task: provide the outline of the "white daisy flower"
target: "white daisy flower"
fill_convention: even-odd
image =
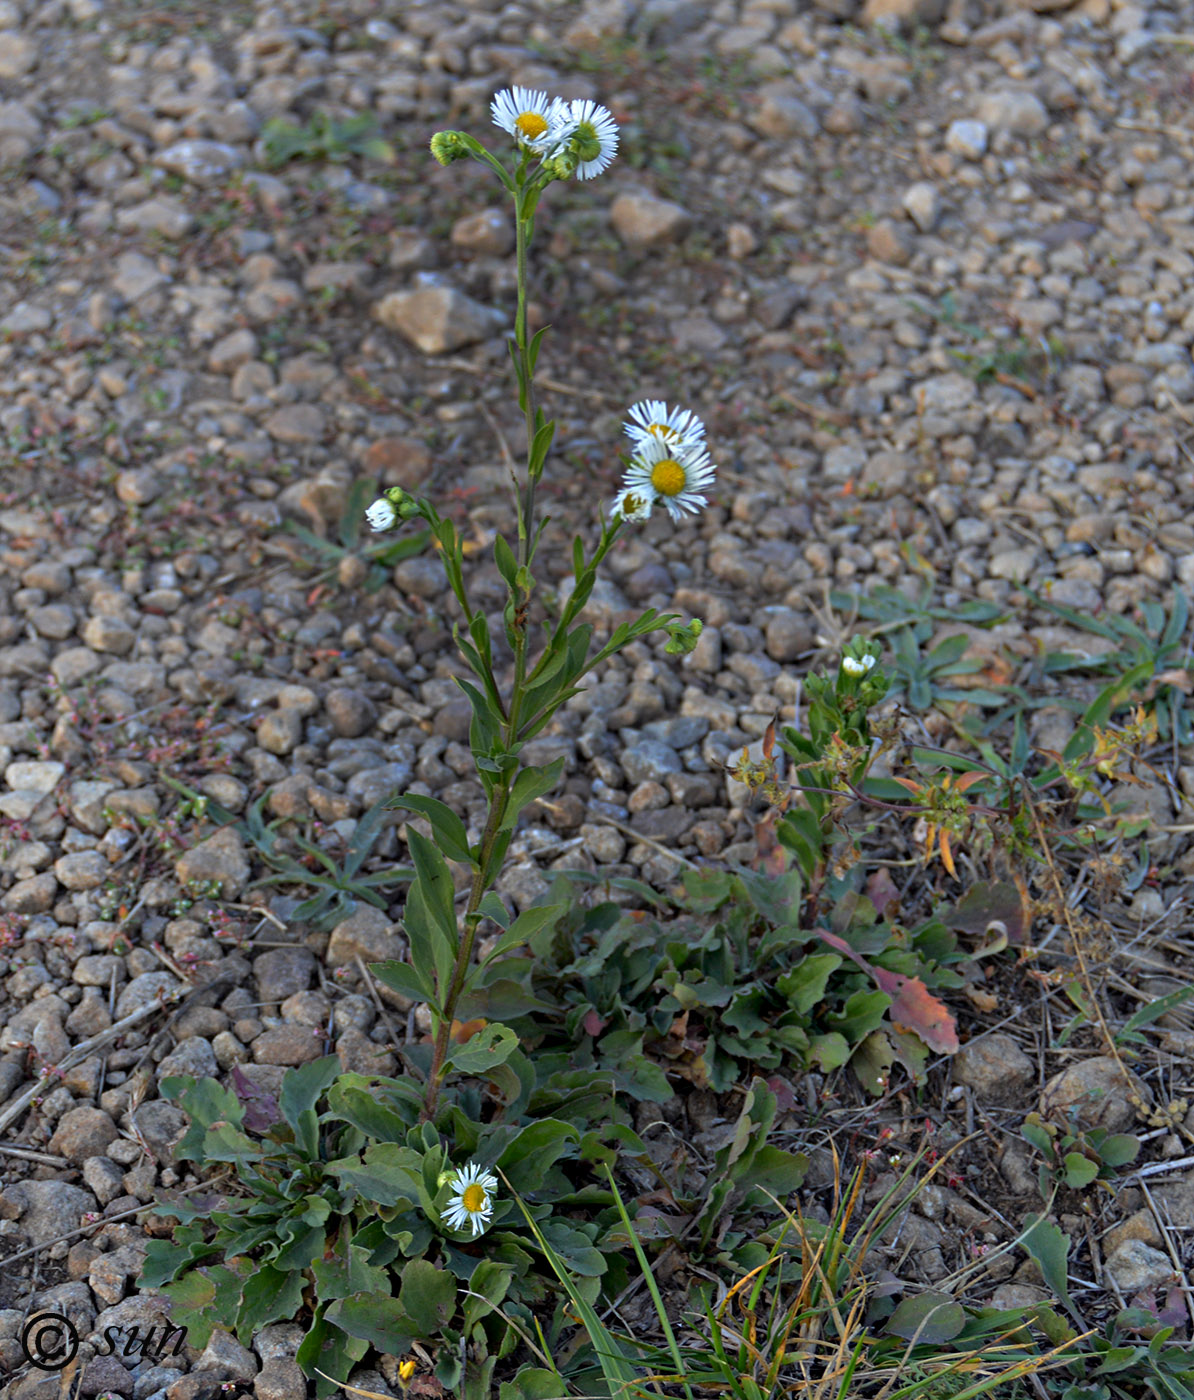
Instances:
[[[623,482],[623,488],[638,492],[651,492],[666,507],[674,522],[681,521],[685,513],[695,513],[709,503],[704,493],[713,483],[716,469],[703,445],[698,442],[666,442],[656,437],[649,437],[636,447]]]
[[[619,492],[613,503],[612,510],[614,514],[619,515],[628,523],[641,523],[649,518],[655,497],[654,492],[626,487]]]
[[[387,498],[380,498],[372,503],[365,512],[366,518],[373,532],[379,532],[391,529],[397,519],[397,512],[393,504]]]
[[[571,146],[577,157],[576,177],[581,180],[593,178],[607,168],[616,154],[619,139],[617,123],[608,109],[589,99],[577,99],[565,105],[562,137]]]
[[[567,104],[558,98],[550,98],[543,92],[517,86],[496,94],[491,103],[491,112],[494,123],[514,137],[520,145],[539,154],[557,146],[566,129]]]
[[[668,442],[703,442],[706,432],[704,424],[694,412],[680,408],[670,409],[664,401],[646,399],[637,403],[628,410],[629,421],[624,424],[626,434],[636,446],[652,437]]]
[[[876,664],[876,659],[872,654],[857,659],[849,656],[843,657],[841,664],[843,670],[848,674],[854,676],[865,675]]]
[[[493,1194],[499,1186],[493,1174],[476,1163],[471,1163],[466,1167],[459,1170],[451,1182],[453,1194],[442,1216],[443,1223],[451,1229],[462,1230],[471,1225],[473,1238],[483,1232],[493,1213]]]

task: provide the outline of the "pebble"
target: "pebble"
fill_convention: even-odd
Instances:
[[[414,290],[391,293],[375,304],[374,314],[384,327],[399,333],[425,355],[440,355],[454,352],[496,334],[507,323],[504,313],[480,304],[456,289],[442,286],[430,286]]]
[[[680,205],[649,194],[622,194],[615,199],[610,210],[611,222],[620,239],[632,250],[644,250],[660,247],[678,241],[692,226],[692,215]]]
[[[958,119],[950,124],[945,137],[945,149],[951,153],[969,161],[979,161],[985,154],[988,146],[988,128],[985,122],[969,119]]]

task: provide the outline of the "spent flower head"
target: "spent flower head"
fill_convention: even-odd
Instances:
[[[442,1220],[450,1229],[462,1230],[470,1226],[474,1238],[483,1232],[493,1215],[493,1194],[498,1188],[497,1177],[477,1163],[471,1163],[455,1174],[451,1182],[453,1193],[443,1213]]]
[[[657,437],[648,437],[636,447],[623,481],[623,487],[636,492],[650,491],[666,507],[674,522],[681,521],[685,513],[694,514],[709,503],[704,493],[713,485],[716,469],[703,445],[698,442],[666,442]]]
[[[679,442],[703,442],[706,430],[702,421],[693,411],[680,408],[670,409],[664,401],[646,399],[634,404],[628,411],[628,419],[624,426],[627,435],[635,446],[654,438],[668,443]]]
[[[549,98],[545,92],[516,86],[497,93],[490,104],[493,122],[514,137],[522,148],[541,154],[548,154],[559,143],[567,129],[565,122],[566,105],[561,98]]]

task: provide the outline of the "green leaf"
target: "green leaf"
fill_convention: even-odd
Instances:
[[[297,1143],[309,1158],[318,1158],[318,1126],[314,1119],[314,1111],[320,1099],[341,1072],[343,1067],[337,1055],[329,1055],[299,1067],[288,1069],[283,1076],[278,1098],[279,1108],[285,1121],[295,1133]]]
[[[1023,1232],[1018,1242],[1036,1262],[1048,1287],[1069,1307],[1067,1260],[1070,1240],[1061,1229],[1043,1216],[1029,1215],[1028,1219],[1028,1229]]]
[[[945,1293],[926,1293],[902,1300],[887,1322],[885,1330],[907,1340],[927,1344],[939,1344],[951,1341],[961,1332],[966,1322],[966,1314],[962,1306]]]
[[[487,965],[499,956],[527,942],[536,932],[559,919],[568,907],[562,904],[535,905],[523,911],[503,934],[482,964]]]
[[[328,1162],[326,1172],[335,1177],[346,1187],[356,1190],[364,1200],[380,1206],[409,1209],[419,1201],[419,1188],[422,1181],[423,1155],[414,1148],[395,1143],[377,1143],[370,1146],[361,1158],[349,1158]]]
[[[509,544],[503,535],[499,533],[494,538],[494,551],[495,561],[500,575],[512,593],[516,592],[516,579],[518,571],[518,562]]]
[[[281,1270],[269,1264],[258,1264],[245,1281],[236,1326],[237,1335],[251,1339],[265,1326],[275,1321],[290,1320],[299,1314],[303,1306],[303,1274],[297,1270]]]
[[[430,1339],[441,1334],[456,1311],[456,1280],[450,1272],[437,1268],[425,1259],[411,1259],[402,1271],[399,1302],[418,1330],[415,1335]]]
[[[409,1350],[411,1342],[420,1332],[398,1299],[389,1296],[361,1292],[331,1302],[326,1308],[325,1319],[353,1340],[360,1349],[357,1359],[365,1354],[370,1344],[383,1353],[399,1355]],[[325,1363],[323,1354],[318,1354],[311,1363],[334,1377],[338,1369]],[[299,1361],[303,1360],[300,1347]],[[346,1371],[342,1379],[347,1380]]]
[[[431,823],[439,848],[449,859],[475,865],[468,844],[466,829],[460,817],[442,802],[430,797],[418,794],[408,793],[388,799],[388,806],[395,808],[409,808],[427,817]]]
[[[1135,1160],[1139,1152],[1141,1144],[1137,1138],[1128,1134],[1113,1134],[1104,1139],[1098,1150],[1103,1163],[1109,1167],[1120,1167]]]
[[[380,1143],[395,1143],[404,1141],[413,1121],[413,1114],[409,1120],[393,1108],[378,1100],[378,1089],[371,1084],[367,1087],[345,1083],[343,1075],[329,1092],[329,1108],[332,1114],[354,1127],[364,1134]]]
[[[792,1008],[801,1014],[806,1014],[823,1001],[830,976],[843,963],[843,958],[837,954],[826,953],[806,956],[788,972],[779,977],[776,982],[776,989],[789,1003]]]
[[[426,1002],[438,1011],[438,1004],[433,986],[419,969],[410,964],[395,960],[369,964],[372,975],[385,986],[415,1001]]]
[[[532,479],[537,478],[541,471],[544,462],[551,446],[555,431],[555,423],[553,419],[542,423],[534,433],[528,458],[528,472]]]
[[[479,906],[480,913],[492,920],[504,929],[508,928],[510,923],[510,913],[501,899],[494,890],[490,890],[483,897]]]
[[[1068,1187],[1079,1189],[1092,1183],[1098,1176],[1098,1165],[1079,1152],[1068,1152],[1063,1159],[1065,1171],[1065,1183]]]
[[[519,1039],[515,1031],[506,1026],[495,1023],[486,1026],[462,1045],[450,1047],[446,1063],[452,1065],[461,1073],[482,1075],[505,1062],[518,1047]]]
[[[545,325],[535,332],[530,341],[528,347],[527,356],[530,374],[534,373],[536,367],[542,340],[549,328]]]
[[[1194,986],[1186,986],[1146,1004],[1135,1012],[1125,1023],[1116,1036],[1116,1041],[1157,1020],[1183,1004],[1194,996]]]
[[[521,812],[528,804],[555,787],[563,770],[565,760],[562,756],[543,766],[528,766],[520,771],[514,783],[499,830],[512,830]]]
[[[567,1383],[556,1373],[540,1367],[524,1366],[510,1382],[501,1382],[498,1400],[558,1400],[567,1393]]]
[[[349,1243],[345,1255],[343,1235],[335,1253],[314,1260],[310,1267],[316,1286],[317,1296],[324,1301],[351,1296],[355,1293],[368,1293],[386,1297],[390,1291],[389,1272],[384,1266],[369,1264],[370,1250],[358,1244]]]

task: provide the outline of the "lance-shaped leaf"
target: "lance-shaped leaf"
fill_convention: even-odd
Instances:
[[[451,1049],[445,1063],[466,1074],[482,1074],[504,1063],[518,1047],[518,1035],[511,1028],[495,1023],[486,1026],[464,1043]]]
[[[499,956],[528,941],[535,932],[559,918],[568,906],[562,904],[553,904],[528,908],[520,914],[503,934],[485,959],[483,965],[487,965]]]
[[[529,766],[520,771],[514,783],[499,829],[512,830],[521,811],[535,799],[554,788],[558,782],[564,766],[564,760],[562,756],[543,766]]]
[[[425,815],[430,822],[440,850],[450,859],[464,863],[475,864],[468,843],[466,829],[460,817],[442,802],[427,796],[412,793],[389,798],[388,805],[393,808],[407,808]]]
[[[414,1001],[426,1002],[436,1011],[440,1010],[436,997],[434,983],[430,975],[418,966],[397,960],[389,960],[384,962],[369,964],[372,975],[382,984]]]

